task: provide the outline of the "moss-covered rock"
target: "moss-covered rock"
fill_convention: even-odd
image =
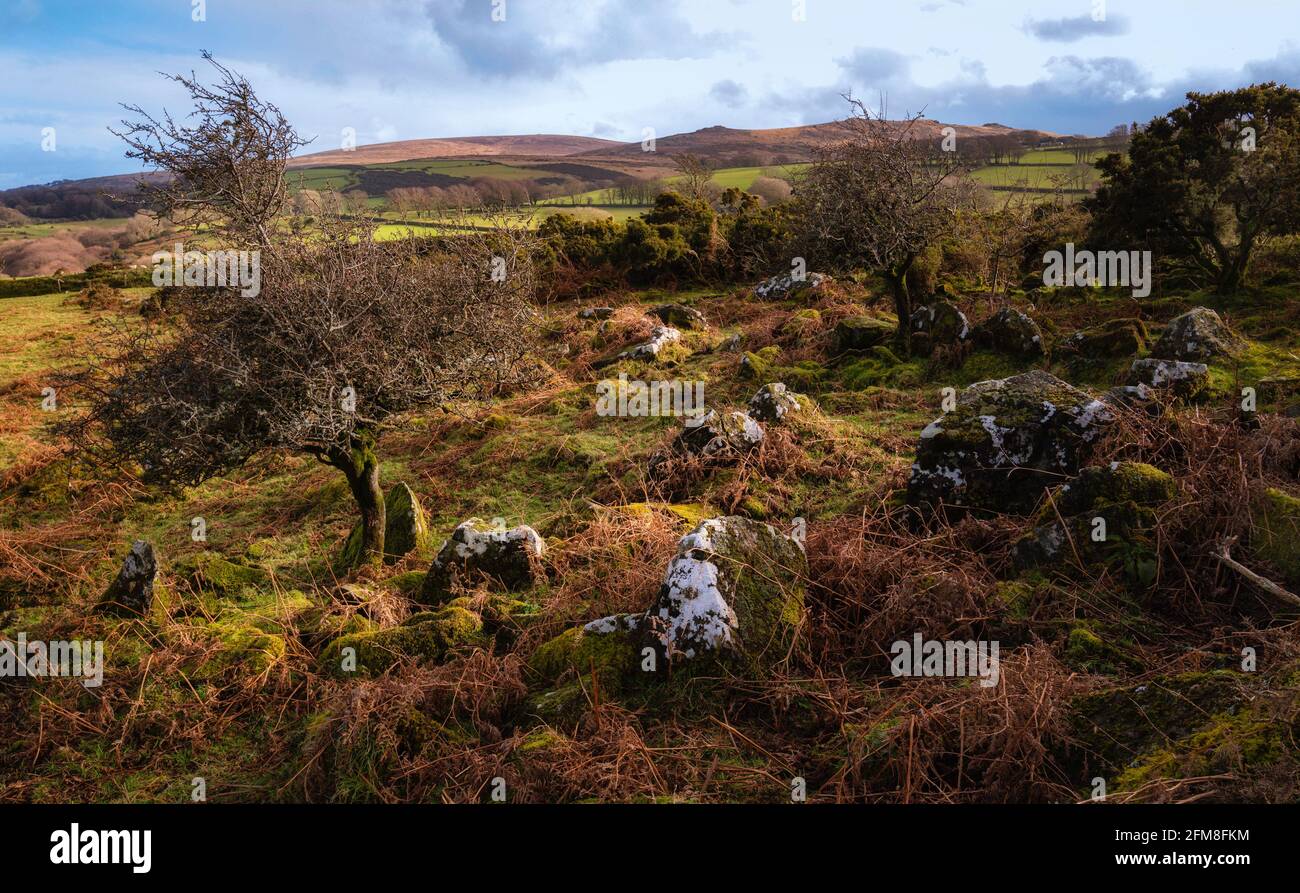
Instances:
[[[395,563],[407,554],[427,546],[429,537],[424,513],[417,496],[405,482],[397,482],[389,491],[385,498],[385,524],[384,563]],[[359,521],[353,528],[345,544],[339,563],[340,572],[360,566],[363,558],[363,527]]]
[[[479,646],[484,645],[483,624],[479,616],[459,606],[445,606],[437,611],[417,614],[400,626],[345,635],[331,642],[321,654],[320,664],[323,671],[336,675],[377,675],[404,660],[440,661],[451,648],[468,645]]]
[[[739,373],[742,378],[754,380],[771,380],[773,368],[780,358],[780,348],[774,345],[770,345],[755,352],[745,352],[741,357]]]
[[[534,529],[524,524],[513,528],[495,527],[475,517],[460,524],[449,539],[443,543],[425,578],[418,600],[425,605],[436,605],[448,600],[455,582],[484,581],[512,591],[528,588],[536,582],[538,573],[537,563],[545,549],[544,541]]]
[[[1091,454],[1104,428],[1114,420],[1110,411],[1098,400],[1039,369],[1010,378],[980,382],[962,391],[954,409],[922,430],[908,488],[908,500],[913,504],[956,506],[1025,514],[1035,508],[1046,487],[1076,473]]]
[[[1062,341],[1058,347],[1059,351],[1076,355],[1082,359],[1128,357],[1147,349],[1150,337],[1145,323],[1139,318],[1116,318],[1096,326],[1077,331]]]
[[[1154,509],[1175,496],[1175,482],[1168,474],[1144,463],[1116,462],[1109,465],[1086,468],[1073,480],[1055,491],[1049,504],[1043,507],[1038,518],[1040,526],[1017,542],[1013,552],[1016,565],[1020,570],[1047,565],[1061,565],[1077,560],[1087,564],[1114,560],[1120,563],[1132,583],[1146,585],[1152,581],[1156,566],[1151,534],[1158,520]]]
[[[1278,569],[1291,584],[1300,584],[1300,500],[1276,488],[1268,488],[1256,508],[1254,521],[1255,527],[1251,542],[1253,553]]]
[[[977,325],[972,334],[977,343],[983,344],[995,350],[1028,358],[1040,358],[1046,355],[1043,333],[1037,323],[1027,315],[1011,307],[1003,307],[990,317]]]
[[[1214,715],[1224,713],[1240,704],[1245,697],[1239,674],[1228,670],[1160,677],[1140,685],[1100,691],[1075,699],[1071,705],[1071,736],[1077,745],[1075,755],[1089,770],[1106,772],[1113,779],[1136,760],[1171,741],[1184,738],[1206,725]]]
[[[687,329],[702,329],[707,327],[707,323],[703,314],[694,308],[678,303],[666,303],[653,308],[648,312],[667,325]]]
[[[871,316],[853,316],[840,321],[835,328],[835,341],[837,352],[864,351],[891,341],[897,335],[897,323]]]
[[[639,637],[635,621],[631,625],[615,624],[607,631],[590,631],[585,627],[573,627],[538,647],[529,658],[528,667],[533,676],[548,688],[577,676],[588,678],[595,677],[604,691],[615,693],[621,689],[625,678],[636,671],[639,664]]]
[[[205,680],[214,679],[232,670],[241,676],[258,676],[284,660],[287,647],[283,636],[262,629],[250,622],[233,617],[211,623],[201,628],[203,636],[211,646],[194,661],[188,673],[192,678]]]
[[[1153,358],[1143,358],[1133,361],[1128,381],[1128,385],[1142,385],[1152,389],[1165,391],[1177,398],[1190,401],[1203,393],[1210,384],[1209,368],[1205,364]]]
[[[1198,307],[1172,320],[1152,349],[1152,356],[1163,360],[1204,362],[1216,357],[1235,355],[1244,345],[1242,339],[1227,326],[1215,311],[1204,307]]]
[[[205,551],[193,556],[188,563],[191,570],[191,579],[201,588],[225,597],[240,596],[267,586],[269,581],[268,575],[263,569],[230,561],[212,551]]]

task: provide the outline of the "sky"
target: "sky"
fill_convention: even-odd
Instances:
[[[500,134],[563,133],[639,142],[648,127],[659,137],[709,126],[764,129],[843,118],[847,91],[876,105],[884,95],[891,117],[921,113],[948,123],[987,124],[1100,135],[1116,124],[1147,120],[1179,104],[1187,90],[1215,91],[1271,79],[1300,86],[1300,18],[1294,0],[661,0],[0,0],[0,188],[136,170],[109,129],[122,118],[121,102],[185,113],[186,99],[159,72],[203,72],[202,49],[247,77],[313,143],[305,152],[339,148],[345,128],[352,128],[359,144],[407,139]]]

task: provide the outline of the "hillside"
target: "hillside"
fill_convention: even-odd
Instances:
[[[290,163],[290,167],[335,165],[339,164],[358,165],[379,164],[421,159],[486,158],[506,156],[548,158],[600,151],[620,145],[614,141],[588,137],[564,135],[508,135],[450,138],[420,139],[362,145],[347,151],[339,149],[321,151],[298,156]]]

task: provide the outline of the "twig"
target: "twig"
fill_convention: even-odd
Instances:
[[[1229,553],[1232,546],[1238,539],[1234,537],[1229,537],[1222,541],[1218,552],[1211,554],[1222,563],[1235,571],[1266,593],[1293,606],[1300,607],[1300,596],[1295,595],[1278,584],[1254,572],[1231,557]]]

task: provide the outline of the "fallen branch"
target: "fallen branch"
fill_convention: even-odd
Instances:
[[[1234,536],[1227,538],[1221,542],[1219,551],[1211,554],[1223,564],[1232,569],[1266,593],[1295,607],[1300,607],[1300,598],[1273,581],[1259,575],[1231,557],[1229,551],[1238,538]]]

